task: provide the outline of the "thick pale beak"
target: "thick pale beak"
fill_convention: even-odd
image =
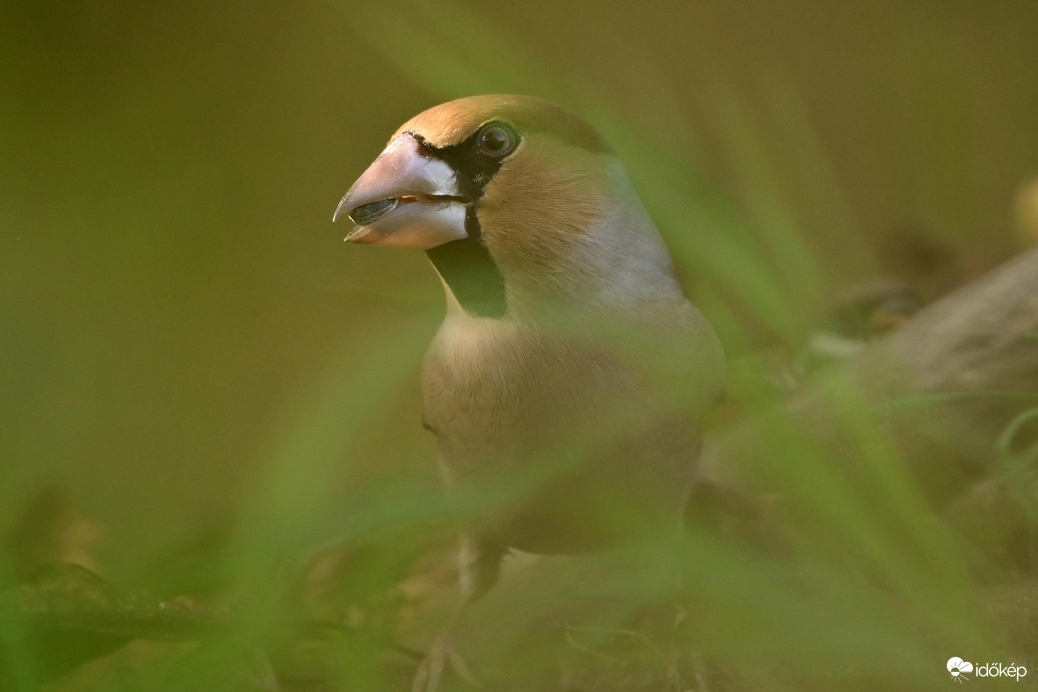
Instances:
[[[455,171],[444,161],[421,154],[418,140],[413,135],[406,133],[395,138],[352,186],[339,204],[333,216],[333,221],[346,214],[357,226],[345,238],[348,242],[373,243],[429,249],[467,236],[465,229],[466,207],[469,202],[458,194]]]

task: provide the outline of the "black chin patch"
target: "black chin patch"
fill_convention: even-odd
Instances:
[[[466,238],[446,243],[426,251],[427,255],[462,307],[472,315],[483,317],[503,317],[507,311],[504,279],[483,242],[478,220],[474,209],[469,207],[466,218]]]
[[[450,242],[427,251],[428,256],[463,308],[472,315],[483,317],[503,317],[507,312],[507,305],[504,278],[485,245],[475,207],[483,195],[487,184],[507,157],[497,157],[481,152],[476,145],[478,131],[464,141],[454,145],[439,148],[429,145],[419,135],[412,133],[419,142],[423,155],[443,160],[456,172],[458,191],[472,202],[467,211],[465,226],[467,234],[465,239]],[[510,130],[518,142],[523,137],[509,123],[497,122]]]

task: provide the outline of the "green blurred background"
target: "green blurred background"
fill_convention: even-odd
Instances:
[[[909,279],[932,295],[1028,242],[1012,210],[1019,186],[1038,173],[1038,4],[1031,0],[962,0],[601,3],[531,0],[521,3],[184,2],[180,3],[5,1],[0,10],[0,526],[6,526],[42,484],[57,480],[102,531],[98,555],[107,573],[126,578],[155,555],[274,483],[267,471],[302,419],[335,426],[335,416],[309,418],[315,407],[354,421],[341,450],[344,472],[312,476],[298,489],[323,503],[350,502],[353,481],[421,467],[432,478],[431,446],[419,426],[417,362],[441,314],[442,292],[421,253],[344,246],[345,226],[330,224],[337,201],[401,122],[437,102],[479,91],[537,93],[582,112],[613,137],[618,122],[643,136],[616,141],[652,207],[652,183],[637,172],[679,157],[695,177],[669,181],[747,216],[781,221],[815,264],[813,283],[803,294],[805,311],[861,281],[887,274]],[[380,362],[397,376],[339,400],[326,393]],[[761,261],[780,278],[791,271],[764,243]],[[686,268],[693,291],[706,280]],[[696,242],[694,218],[680,231]],[[659,151],[637,151],[642,141],[654,141]]]

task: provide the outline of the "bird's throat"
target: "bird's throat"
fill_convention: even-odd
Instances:
[[[470,208],[466,220],[467,238],[446,243],[426,251],[427,255],[461,306],[470,314],[481,317],[503,317],[507,311],[504,279],[483,241],[475,211]]]

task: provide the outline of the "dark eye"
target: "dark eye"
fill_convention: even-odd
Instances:
[[[483,154],[494,157],[501,157],[513,152],[518,142],[518,138],[511,130],[500,124],[491,124],[484,127],[478,134],[476,138],[476,146],[478,151]]]

